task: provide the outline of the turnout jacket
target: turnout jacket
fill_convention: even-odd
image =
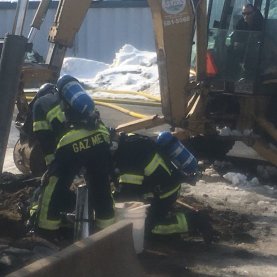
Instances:
[[[147,194],[151,193],[155,196],[162,199],[172,195],[178,191],[180,187],[179,181],[175,176],[177,175],[170,161],[160,150],[155,141],[148,137],[135,134],[130,134],[128,135],[121,136],[118,147],[114,157],[115,166],[119,172],[118,181],[122,190],[136,191],[137,194]]]

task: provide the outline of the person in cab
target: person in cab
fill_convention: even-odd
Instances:
[[[264,19],[260,11],[251,4],[245,4],[242,9],[242,16],[237,23],[235,27],[235,31],[231,34],[231,40],[232,42],[230,52],[230,66],[234,63],[234,72],[241,72],[240,78],[253,79],[255,76],[255,71],[257,63],[257,58],[259,55],[259,50],[261,43],[261,32],[264,26]],[[236,70],[236,65],[239,65]]]

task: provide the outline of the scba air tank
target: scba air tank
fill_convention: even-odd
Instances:
[[[85,116],[89,116],[93,114],[95,107],[95,106],[94,102],[90,96],[83,88],[77,79],[69,75],[65,75],[60,78],[59,79],[57,83],[57,87],[63,98],[74,110]]]
[[[196,173],[198,166],[197,160],[195,158],[185,146],[175,137],[169,132],[161,132],[158,136],[157,138],[157,142],[162,148],[165,152],[170,158],[173,164],[186,175],[191,175]]]

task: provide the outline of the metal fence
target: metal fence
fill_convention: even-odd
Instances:
[[[152,26],[151,12],[146,1],[93,1],[79,32],[77,34],[72,48],[67,51],[67,56],[74,56],[82,58],[86,58],[109,63],[113,61],[115,53],[125,44],[131,44],[140,50],[155,51],[154,36]],[[34,49],[38,52],[45,58],[47,53],[49,44],[47,39],[49,30],[53,22],[56,11],[57,2],[52,2],[49,9],[40,31],[37,34],[34,41]],[[0,37],[4,37],[5,34],[12,31],[14,20],[16,7],[16,3],[12,2],[0,2]],[[29,32],[32,20],[39,2],[30,2],[23,31],[24,35],[27,36]]]

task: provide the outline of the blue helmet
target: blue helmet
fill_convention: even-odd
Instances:
[[[84,90],[79,81],[75,78],[69,75],[65,75],[61,77],[60,77],[57,82],[57,87],[62,99],[64,99],[70,107],[72,107],[75,112],[77,112],[83,116],[91,116],[95,110],[95,106],[94,102],[88,93]]]
[[[172,134],[170,133],[172,132],[164,131],[162,133],[161,131],[157,137],[156,141],[160,146],[164,146],[166,145],[174,138]]]

